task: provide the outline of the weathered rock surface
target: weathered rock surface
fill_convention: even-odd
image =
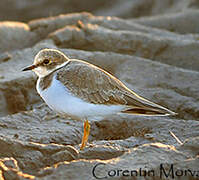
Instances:
[[[11,51],[11,50],[20,49],[30,46],[31,46],[37,41],[36,36],[37,35],[33,32],[30,32],[30,29],[28,25],[24,23],[17,22],[13,22],[5,21],[0,24],[0,44],[1,44],[0,48],[0,52]]]
[[[77,12],[87,11],[91,12],[100,11],[100,9],[109,8],[116,2],[113,0],[105,1],[107,0],[96,1],[88,0],[84,1],[76,0],[59,0],[59,4],[53,0],[42,0],[38,1],[24,0],[17,0],[19,1],[12,0],[6,1],[8,0],[1,0],[0,5],[0,20],[9,20],[26,21],[26,22],[30,20],[39,18],[44,17],[54,16],[59,14]]]
[[[199,30],[198,29],[197,22],[197,18],[199,15],[199,14],[198,10],[192,10],[188,9],[187,11],[170,14],[166,14],[161,16],[155,17],[157,16],[151,17],[145,17],[135,20],[135,22],[145,25],[162,29],[165,29],[172,32],[176,32],[180,34],[186,34],[190,33],[197,34]]]
[[[6,20],[23,21],[23,22],[43,17],[54,16],[59,14],[63,14],[75,12],[79,12],[86,11],[91,12],[96,15],[111,16],[115,16],[125,18],[136,18],[146,16],[151,16],[171,13],[182,12],[188,9],[197,9],[199,6],[199,4],[197,0],[146,0],[112,0],[107,1],[105,0],[97,1],[87,0],[83,1],[79,0],[59,0],[59,3],[52,0],[41,0],[36,2],[29,0],[17,0],[19,1],[12,0],[6,1],[8,0],[1,0],[0,5],[0,20]]]
[[[183,1],[154,1],[127,1],[123,3],[118,0],[111,8],[110,12],[121,17],[137,17],[151,15],[155,16],[126,20],[114,17],[95,16],[89,13],[76,13],[34,20],[27,23],[13,22],[0,22],[0,133],[0,179],[36,179],[40,180],[69,179],[94,179],[98,178],[121,179],[158,179],[162,178],[169,179],[199,179],[199,150],[199,63],[198,59],[199,51],[197,20],[198,20],[198,2],[189,0]],[[88,146],[80,152],[80,145],[83,132],[83,126],[82,122],[66,117],[60,117],[48,108],[38,95],[35,88],[36,76],[30,72],[20,72],[24,67],[32,63],[36,53],[43,48],[53,48],[61,50],[70,58],[76,58],[84,60],[103,68],[120,79],[131,89],[140,95],[150,100],[168,108],[178,113],[175,117],[148,117],[125,115],[120,114],[91,123],[91,132]],[[102,10],[98,9],[97,13],[103,12],[106,16],[108,7]],[[166,176],[172,168],[170,176]],[[128,6],[126,12],[122,9]],[[133,9],[134,14],[129,15]],[[179,140],[174,138],[173,133]]]

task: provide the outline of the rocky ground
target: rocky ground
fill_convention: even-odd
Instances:
[[[171,179],[173,172],[174,179],[195,179],[199,178],[199,54],[199,26],[198,22],[199,14],[199,4],[197,0],[177,0],[173,1],[167,0],[163,2],[159,0],[123,1],[118,0],[114,3],[106,4],[92,10],[95,15],[101,14],[105,16],[96,16],[89,13],[77,13],[61,15],[39,19],[28,21],[33,18],[35,14],[29,14],[19,22],[0,22],[0,179],[8,180],[17,179],[36,179],[40,180],[69,179],[80,179],[84,180],[100,178],[105,179],[160,179],[162,173],[162,178]],[[120,79],[130,88],[140,95],[178,113],[178,115],[171,117],[148,117],[124,115],[116,115],[91,124],[91,133],[88,146],[80,152],[80,145],[83,132],[83,123],[69,117],[63,118],[58,116],[46,106],[37,93],[35,88],[36,76],[30,72],[20,72],[24,67],[32,63],[36,53],[43,48],[53,48],[58,49],[65,53],[68,57],[81,59],[94,64],[106,70]],[[164,175],[168,173],[173,165],[173,170],[168,178]],[[0,18],[6,16],[2,10]],[[130,19],[123,19],[117,17],[127,17]],[[179,142],[173,136],[178,136]],[[19,10],[24,6],[17,6]]]

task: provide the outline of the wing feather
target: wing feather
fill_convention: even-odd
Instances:
[[[118,104],[125,105],[132,104],[132,102],[130,102],[128,98],[126,100],[126,94],[131,95],[131,92],[125,86],[123,83],[108,73],[97,67],[88,63],[78,60],[71,60],[66,66],[62,68],[57,72],[57,76],[56,78],[64,84],[69,90],[72,93],[76,96],[83,99],[88,102],[96,104],[105,104],[109,105],[114,104]]]
[[[77,97],[81,98],[87,102],[95,104],[120,105],[126,105],[126,110],[124,112],[136,114],[161,114],[172,113],[168,109],[151,102],[139,96],[135,93],[129,89],[119,80],[110,74],[99,68],[93,65],[80,60],[71,60],[68,64],[60,69],[56,72],[57,74],[56,78],[64,84],[69,90],[72,93]]]

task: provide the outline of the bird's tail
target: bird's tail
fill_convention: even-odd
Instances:
[[[167,109],[168,110],[162,109],[154,109],[156,110],[152,109],[138,108],[132,108],[122,111],[122,113],[125,113],[139,115],[154,116],[163,116],[176,115],[177,113],[171,111]]]
[[[174,115],[178,114],[166,108],[154,103],[147,100],[141,97],[136,95],[129,101],[133,101],[133,103],[128,103],[128,104],[127,108],[123,111],[121,112],[124,113],[139,115],[154,116],[165,116]]]

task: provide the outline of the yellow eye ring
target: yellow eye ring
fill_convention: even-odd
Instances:
[[[43,64],[47,65],[48,63],[49,65],[50,60],[48,59],[44,59]]]

